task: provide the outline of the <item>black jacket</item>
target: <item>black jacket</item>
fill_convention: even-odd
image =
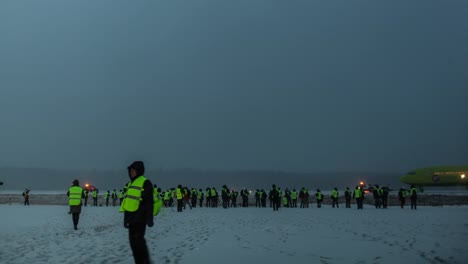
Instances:
[[[144,183],[143,187],[144,189],[142,195],[142,200],[139,207],[137,211],[133,212],[124,212],[124,225],[130,224],[137,223],[153,224],[153,185],[150,180],[147,179]],[[132,182],[142,176],[138,176],[131,180]]]

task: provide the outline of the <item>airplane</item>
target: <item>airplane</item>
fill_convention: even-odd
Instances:
[[[468,166],[441,166],[439,167],[430,167],[426,168],[416,169],[408,173],[400,178],[400,181],[407,184],[419,186],[464,186],[468,187],[468,178],[466,178],[468,175]]]

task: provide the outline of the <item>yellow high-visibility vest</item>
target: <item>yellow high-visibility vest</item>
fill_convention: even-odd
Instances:
[[[177,188],[176,191],[176,196],[177,200],[181,200],[183,196],[182,197],[182,192],[180,188]]]
[[[122,212],[133,212],[137,211],[142,200],[142,193],[144,189],[143,187],[144,183],[147,179],[143,176],[140,176],[132,182],[127,186],[127,189],[126,194],[119,211]]]
[[[72,206],[76,206],[81,205],[82,195],[83,190],[81,187],[77,186],[72,186],[69,190],[69,205]]]

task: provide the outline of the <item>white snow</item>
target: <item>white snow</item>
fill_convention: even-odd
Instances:
[[[417,211],[392,207],[386,210],[378,210],[366,205],[363,211],[342,208],[334,209],[327,205],[323,208],[294,209],[282,208],[278,213],[269,208],[196,208],[177,214],[173,208],[165,209],[155,220],[155,227],[148,229],[146,237],[152,258],[155,263],[224,263],[302,263],[465,263],[468,256],[467,246],[468,228],[468,206],[436,207],[419,207]],[[80,218],[79,231],[73,231],[71,217],[66,206],[40,206],[0,205],[0,263],[133,263],[127,232],[122,223],[123,215],[118,213],[118,207],[84,207]]]

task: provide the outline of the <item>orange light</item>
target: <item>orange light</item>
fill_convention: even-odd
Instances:
[[[89,184],[85,184],[86,187],[89,187]]]
[[[364,185],[364,182],[362,181],[360,181],[360,185]]]

